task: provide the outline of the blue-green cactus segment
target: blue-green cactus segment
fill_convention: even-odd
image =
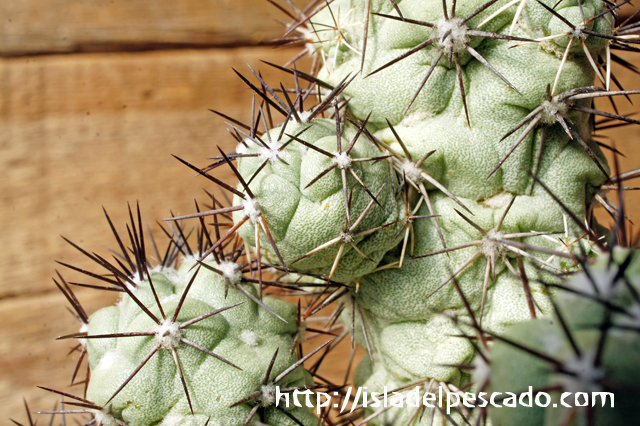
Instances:
[[[527,426],[570,425],[624,425],[638,414],[636,401],[640,394],[640,370],[636,361],[640,356],[640,302],[638,298],[640,287],[640,259],[636,250],[615,250],[611,261],[609,254],[601,256],[593,266],[571,278],[566,288],[561,290],[555,299],[557,308],[554,317],[524,322],[511,327],[491,349],[491,391],[519,394],[524,391],[545,391],[551,396],[540,400],[546,406],[499,408],[490,408],[489,412],[494,426],[518,424]]]

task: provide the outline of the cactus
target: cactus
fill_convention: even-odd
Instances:
[[[308,409],[292,406],[288,409],[276,405],[276,386],[282,387],[282,394],[314,387],[313,378],[299,365],[329,343],[329,341],[301,359],[295,351],[297,338],[306,332],[306,324],[298,321],[296,306],[286,301],[258,293],[258,286],[243,274],[248,265],[237,263],[244,249],[238,246],[231,254],[220,250],[208,256],[201,256],[210,247],[203,232],[199,232],[202,244],[194,252],[182,238],[185,233],[179,225],[177,235],[173,236],[162,262],[153,269],[149,266],[139,209],[137,223],[132,219],[128,229],[132,247],[126,250],[119,235],[109,220],[122,252],[114,264],[71,243],[112,274],[100,279],[109,285],[100,289],[120,292],[123,296],[116,305],[100,309],[88,318],[65,279],[60,275],[58,285],[72,304],[83,324],[79,333],[58,337],[79,339],[88,358],[90,378],[83,398],[59,391],[49,389],[72,400],[66,404],[79,404],[97,425],[150,425],[255,424],[256,418],[268,425],[315,424],[316,418]],[[179,250],[185,254],[176,268]],[[67,414],[79,411],[61,410],[53,413]],[[88,275],[100,277],[97,273],[83,271]]]
[[[296,88],[272,87],[252,68],[256,81],[237,73],[254,92],[251,123],[245,124],[223,114],[238,147],[202,169],[180,159],[233,199],[225,206],[213,195],[210,210],[168,219],[178,226],[163,262],[149,270],[140,220],[131,223],[134,260],[117,237],[123,255],[114,263],[80,249],[115,277],[90,276],[104,280],[109,289],[126,293],[121,302],[87,317],[64,280],[58,283],[83,322],[82,332],[63,337],[81,339],[82,353],[87,353],[91,372],[86,398],[74,398],[100,424],[252,424],[313,424],[326,421],[326,410],[318,421],[306,410],[275,407],[274,385],[295,389],[339,389],[341,384],[315,384],[299,365],[313,354],[336,345],[324,343],[304,357],[294,351],[306,334],[306,320],[338,301],[328,325],[338,317],[368,354],[355,371],[355,384],[372,392],[394,391],[403,395],[417,386],[419,398],[427,392],[444,392],[447,398],[458,398],[466,392],[524,387],[526,383],[582,389],[605,372],[596,367],[584,380],[557,376],[560,366],[582,368],[576,341],[593,351],[601,324],[580,324],[594,308],[611,321],[620,314],[605,301],[581,297],[574,307],[561,277],[578,272],[573,282],[584,281],[588,260],[613,250],[593,216],[593,204],[601,202],[624,229],[623,213],[602,195],[608,189],[638,175],[638,171],[613,176],[594,134],[596,117],[638,124],[635,119],[595,109],[594,99],[634,95],[640,91],[610,90],[612,61],[626,65],[611,49],[633,50],[633,27],[614,25],[618,6],[599,0],[492,0],[436,1],[336,0],[286,12],[295,17],[281,42],[305,44],[304,52],[315,56],[312,72],[270,64],[293,77]],[[491,410],[489,420],[484,409],[426,407],[421,403],[413,407],[363,407],[350,420],[373,425],[458,424],[558,424],[559,413],[550,409]],[[262,293],[269,286],[307,293],[305,310]],[[615,379],[635,371],[624,354],[615,353],[602,361]],[[191,251],[180,221],[199,219],[199,250]],[[611,335],[626,355],[637,351],[633,329]],[[530,338],[557,352],[536,356],[511,343]],[[240,182],[235,186],[215,178],[215,168],[228,166]],[[564,358],[541,376],[537,368],[556,355]],[[624,309],[636,302],[636,291],[629,287]],[[636,266],[615,260],[625,274]],[[203,219],[214,219],[215,240]]]
[[[86,397],[100,405],[107,406],[127,424],[149,424],[176,416],[182,424],[204,424],[209,417],[216,422],[242,423],[254,406],[249,403],[233,405],[259,389],[261,393],[257,407],[264,407],[266,424],[294,424],[272,407],[275,397],[269,383],[273,380],[283,387],[296,387],[313,384],[301,369],[280,378],[281,374],[298,360],[292,352],[280,352],[271,366],[270,361],[279,348],[291,348],[298,329],[295,320],[295,305],[266,296],[262,301],[288,322],[263,317],[270,315],[254,303],[238,306],[252,300],[235,287],[230,288],[225,301],[224,278],[209,269],[187,274],[192,265],[184,261],[181,268],[171,274],[151,273],[151,278],[138,285],[134,294],[115,307],[103,308],[92,315],[88,324],[88,350],[92,376]],[[141,307],[153,305],[152,282],[161,304],[150,310],[153,317]],[[146,333],[150,331],[156,334],[150,339],[129,337],[127,333]],[[100,335],[120,335],[115,339],[97,339]],[[129,381],[129,371],[136,371],[137,366],[144,366]],[[273,372],[263,384],[267,370]],[[162,388],[157,383],[167,383]],[[256,291],[250,287],[246,291]]]

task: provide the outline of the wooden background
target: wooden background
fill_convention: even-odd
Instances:
[[[65,389],[76,359],[67,355],[71,342],[54,342],[56,336],[76,331],[78,325],[65,309],[66,302],[51,281],[57,260],[83,266],[91,265],[61,239],[61,234],[91,250],[104,251],[105,245],[114,245],[100,207],[104,205],[118,226],[126,222],[126,201],[139,201],[144,215],[150,223],[168,216],[170,208],[176,214],[192,213],[194,197],[202,198],[205,183],[171,157],[171,153],[202,166],[220,144],[226,151],[234,147],[222,120],[206,109],[216,109],[243,120],[249,117],[250,93],[230,69],[247,71],[246,62],[261,69],[271,82],[283,77],[259,64],[258,58],[283,63],[298,52],[294,49],[275,50],[264,43],[280,35],[282,27],[271,18],[284,18],[264,0],[83,0],[1,0],[0,7],[0,217],[3,228],[0,249],[0,423],[7,424],[7,417],[26,422],[21,397],[27,397],[33,411],[50,409],[56,398],[34,386],[39,385]],[[640,165],[637,145],[640,134],[638,126],[610,132],[627,157],[621,161],[623,171]],[[327,362],[326,375],[342,378],[348,343]],[[90,291],[76,292],[89,313],[107,304],[104,294]],[[628,88],[638,88],[637,76],[627,71],[617,73]],[[640,204],[632,194],[630,211],[634,222],[640,222]],[[620,102],[622,112],[634,111],[634,106]]]

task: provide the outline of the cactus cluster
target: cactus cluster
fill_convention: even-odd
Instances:
[[[87,356],[91,376],[83,398],[55,390],[81,409],[53,410],[63,416],[75,412],[89,414],[87,425],[313,424],[428,425],[436,424],[535,425],[623,424],[638,413],[632,402],[640,384],[637,372],[639,292],[636,253],[615,247],[629,244],[621,199],[617,208],[604,194],[612,188],[623,194],[623,182],[640,175],[637,170],[612,174],[593,132],[609,123],[638,124],[637,120],[595,108],[598,98],[622,99],[640,92],[613,88],[615,65],[632,66],[612,51],[636,51],[635,25],[615,21],[620,4],[599,0],[401,0],[317,0],[303,10],[290,3],[292,21],[280,43],[304,45],[304,50],[284,66],[270,64],[294,79],[292,87],[270,85],[252,68],[253,78],[237,74],[255,92],[248,125],[222,114],[238,147],[202,168],[180,161],[215,184],[228,200],[212,195],[209,210],[168,219],[170,244],[159,265],[152,269],[147,258],[139,213],[128,229],[132,248],[127,250],[113,227],[121,253],[113,262],[75,246],[105,269],[107,274],[79,271],[103,281],[101,289],[123,293],[118,304],[87,316],[62,276],[58,284],[83,322],[82,332],[62,337],[79,339],[82,357]],[[415,388],[420,404],[382,407],[360,406],[349,416],[335,417],[329,409],[279,406],[275,386],[291,391],[323,390],[348,400],[347,383],[332,383],[317,375],[318,362],[305,371],[301,364],[317,352],[325,354],[348,334],[368,353],[355,371],[354,385],[371,393],[395,392],[407,401]],[[497,408],[460,404],[461,396],[489,391],[522,393],[549,391],[555,408]],[[616,408],[581,410],[576,394],[614,388],[626,391]],[[329,334],[340,317],[344,332],[305,355],[299,344],[311,334]],[[596,222],[592,211],[599,202],[616,221],[610,234]],[[198,250],[190,249],[183,221],[199,220]],[[459,404],[427,406],[422,397],[434,391]],[[262,292],[278,289],[305,299],[297,306]],[[218,167],[229,167],[239,183],[226,183],[214,176]],[[313,330],[306,325],[321,311],[328,312],[325,326]],[[299,71],[296,61],[309,52],[314,59],[310,72]],[[571,409],[557,404],[563,390],[575,395]]]

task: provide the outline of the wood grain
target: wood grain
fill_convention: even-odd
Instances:
[[[61,0],[1,0],[0,5],[0,56],[12,56],[75,52],[136,51],[163,48],[190,47],[240,46],[263,44],[281,36],[284,28],[278,21],[290,22],[289,17],[265,0]],[[628,4],[619,9],[621,19],[634,12],[637,8]],[[293,1],[304,7],[309,2],[302,0]]]
[[[274,20],[287,21],[291,20],[265,0],[94,0],[3,0],[0,4],[0,55],[5,56],[48,53],[133,50],[172,46],[198,46],[243,45],[263,43],[281,35],[284,27]]]
[[[25,274],[41,277],[51,274],[53,258],[67,262],[78,254],[67,248],[58,233],[93,248],[102,247],[108,229],[100,208],[101,203],[113,215],[115,223],[123,223],[127,202],[139,200],[143,211],[151,222],[169,216],[169,208],[177,215],[193,210],[193,198],[204,194],[200,189],[206,182],[178,163],[171,154],[201,165],[208,164],[206,157],[217,154],[216,144],[231,150],[234,142],[225,129],[224,121],[207,110],[213,108],[244,120],[248,118],[251,95],[242,82],[231,70],[231,65],[248,72],[245,62],[264,70],[266,77],[277,79],[281,73],[258,63],[257,57],[269,57],[277,61],[284,61],[294,52],[263,49],[247,49],[42,57],[0,61],[0,82],[3,92],[0,96],[0,188],[4,224],[11,224],[0,263],[5,271],[0,298],[41,291],[51,285],[45,280],[25,278]],[[80,217],[88,226],[79,228]]]

